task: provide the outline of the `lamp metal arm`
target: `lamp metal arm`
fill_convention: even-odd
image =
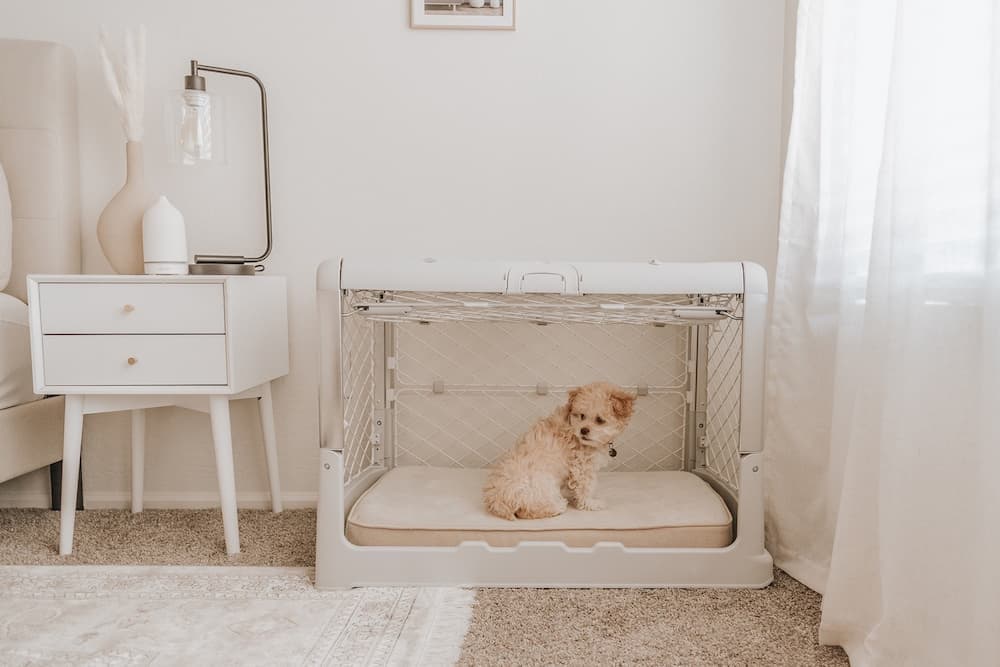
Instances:
[[[202,71],[242,77],[252,79],[259,88],[261,100],[263,155],[266,228],[266,247],[264,253],[256,257],[249,257],[226,255],[195,255],[195,262],[224,263],[240,264],[245,263],[261,262],[268,257],[272,249],[272,222],[269,157],[268,122],[266,90],[263,82],[254,74],[246,71],[201,64],[197,61],[191,60],[191,77],[185,77],[187,86],[195,89],[204,90],[204,79],[198,73]]]

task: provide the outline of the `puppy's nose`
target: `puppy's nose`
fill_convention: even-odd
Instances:
[[[582,435],[588,435],[590,431],[591,430],[587,427],[583,427],[580,431]]]

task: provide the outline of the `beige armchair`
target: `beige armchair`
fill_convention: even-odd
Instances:
[[[13,220],[12,274],[4,292],[25,302],[27,273],[80,273],[81,262],[78,133],[76,66],[72,51],[55,43],[18,40],[0,40],[0,159],[9,183]],[[0,483],[62,460],[63,397],[48,397],[0,409]],[[58,464],[49,472],[58,477]],[[53,485],[53,495],[58,495],[58,484]]]

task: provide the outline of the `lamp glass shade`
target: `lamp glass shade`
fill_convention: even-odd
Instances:
[[[167,123],[167,135],[171,164],[193,165],[200,162],[225,163],[225,113],[224,100],[221,96],[202,91],[185,89],[173,92],[168,99],[168,107],[165,116]]]

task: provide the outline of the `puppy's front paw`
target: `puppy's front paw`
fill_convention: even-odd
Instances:
[[[598,511],[606,509],[607,505],[603,500],[592,498],[580,500],[575,504],[579,509],[589,511]]]

